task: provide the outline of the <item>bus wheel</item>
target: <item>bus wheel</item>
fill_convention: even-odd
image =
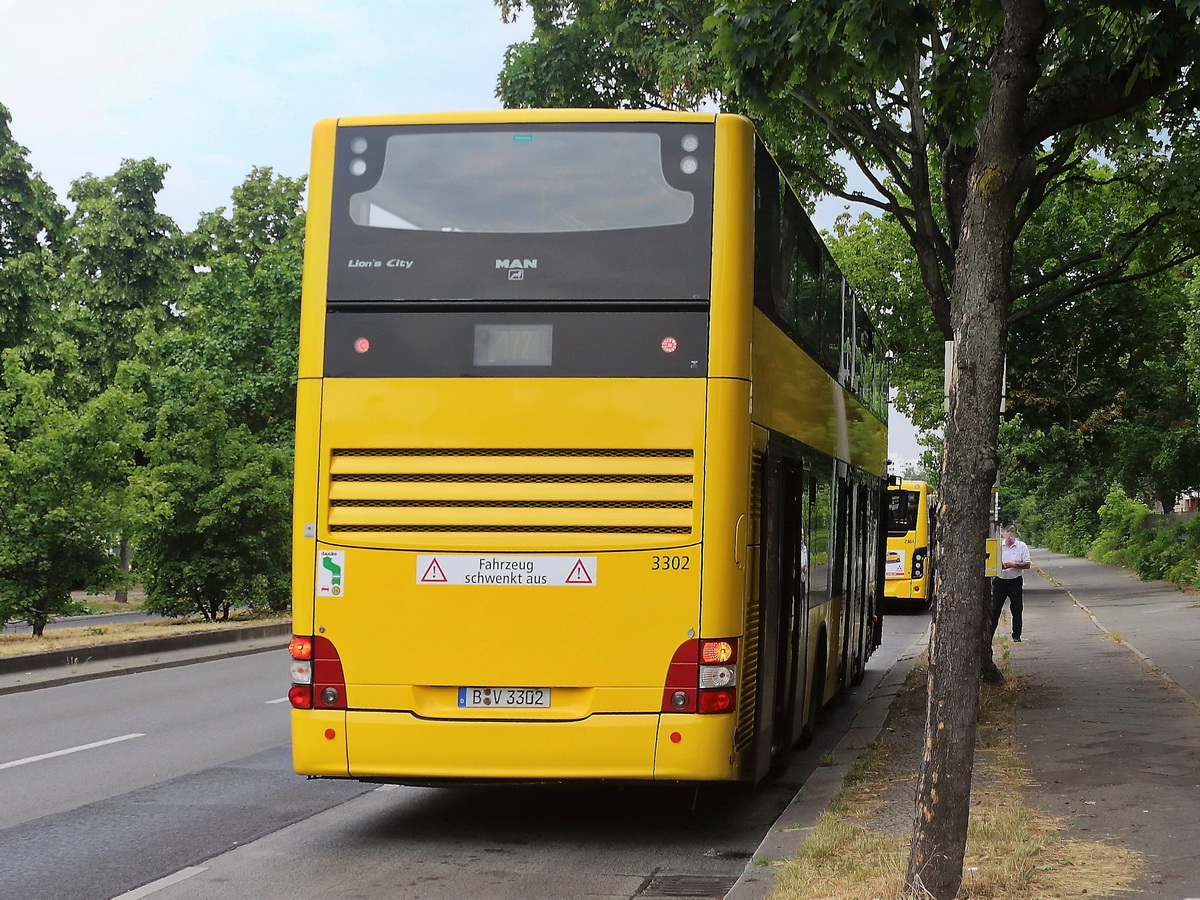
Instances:
[[[817,729],[824,709],[823,697],[825,690],[827,659],[827,651],[822,642],[814,668],[813,688],[810,696],[808,720],[805,727],[812,733]]]
[[[865,662],[861,657],[855,660],[855,667],[850,682],[850,686],[858,686],[862,684],[865,678]]]
[[[785,772],[791,761],[791,754],[795,745],[791,741],[791,735],[793,726],[792,715],[787,715],[783,723],[778,723],[774,731],[771,753],[771,762],[768,771],[768,778],[777,778]]]
[[[811,718],[802,726],[800,734],[794,745],[794,749],[802,749],[807,747],[811,744],[815,731],[813,724]]]

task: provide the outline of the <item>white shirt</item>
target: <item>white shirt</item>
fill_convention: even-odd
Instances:
[[[1001,540],[1001,561],[1002,565],[998,573],[997,577],[1004,579],[1013,579],[1022,577],[1024,569],[1016,567],[1010,568],[1004,568],[1003,563],[1032,563],[1027,545],[1019,539],[1015,539],[1010,546],[1005,540]]]

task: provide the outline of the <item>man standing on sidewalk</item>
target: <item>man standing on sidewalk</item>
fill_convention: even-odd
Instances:
[[[1019,539],[1015,524],[1009,524],[1005,527],[1001,551],[1001,569],[992,581],[992,606],[991,635],[994,636],[1006,598],[1010,600],[1010,608],[1012,619],[1012,637],[1014,642],[1021,642],[1023,603],[1023,571],[1030,568],[1031,561],[1027,545]]]

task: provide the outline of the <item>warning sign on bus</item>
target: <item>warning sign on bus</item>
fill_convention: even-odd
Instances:
[[[597,577],[597,558],[593,556],[540,556],[439,554],[417,556],[416,583],[420,585],[500,586],[595,586]]]

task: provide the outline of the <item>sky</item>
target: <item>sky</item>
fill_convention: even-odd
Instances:
[[[71,182],[87,173],[103,178],[116,170],[123,159],[153,158],[170,166],[158,207],[186,231],[194,227],[199,214],[229,205],[230,192],[258,165],[292,178],[308,172],[312,126],[320,119],[342,116],[500,108],[494,89],[507,45],[528,39],[532,27],[527,16],[507,25],[491,0],[0,0],[0,24],[6,41],[0,57],[0,101],[9,109],[14,139],[29,150],[28,160],[66,203]],[[891,457],[913,461],[920,455],[910,426],[893,420]],[[828,225],[843,206],[832,202],[818,210],[817,227]]]
[[[159,208],[186,230],[194,227],[198,214],[228,204],[231,190],[256,166],[267,166],[293,178],[308,171],[312,127],[319,119],[346,115],[499,108],[494,89],[506,46],[529,37],[529,21],[506,25],[490,0],[0,0],[0,22],[6,41],[0,57],[0,102],[10,108],[14,138],[30,150],[29,160],[64,200],[71,182],[85,173],[110,175],[124,159],[153,158],[170,166]]]

